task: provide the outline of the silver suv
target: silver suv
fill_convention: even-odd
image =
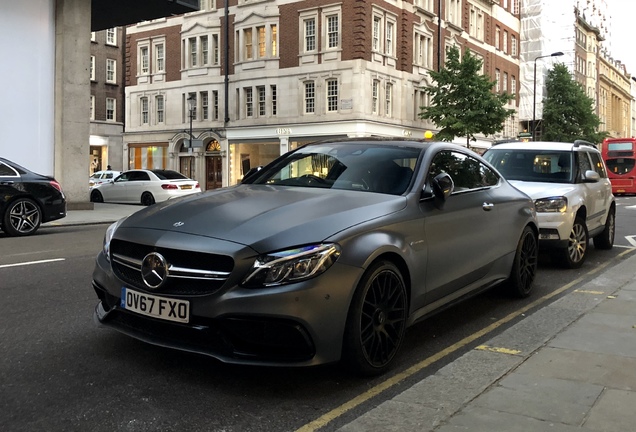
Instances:
[[[599,249],[609,249],[613,248],[615,229],[615,201],[605,165],[599,151],[591,144],[584,141],[577,141],[573,144],[549,142],[519,142],[496,145],[485,152],[484,156],[507,180],[534,200],[537,212],[540,230],[540,247],[551,249],[554,256],[568,268],[579,268],[586,258],[589,238],[593,238],[594,246]]]

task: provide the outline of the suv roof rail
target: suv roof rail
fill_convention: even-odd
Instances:
[[[495,146],[501,144],[510,143],[521,142],[520,140],[516,139],[503,139],[499,140],[496,140],[491,143],[491,146]]]
[[[574,141],[573,148],[580,147],[578,146],[584,145],[596,148],[596,145],[591,142],[590,142],[586,140],[578,139]]]

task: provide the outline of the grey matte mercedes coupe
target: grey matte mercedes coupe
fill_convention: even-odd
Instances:
[[[327,141],[309,144],[288,153],[243,179],[241,184],[167,201],[143,209],[109,227],[93,273],[93,286],[99,299],[94,318],[101,324],[152,344],[209,355],[224,362],[280,366],[307,366],[341,361],[359,374],[370,375],[385,372],[400,349],[407,327],[435,312],[502,282],[516,297],[530,295],[538,261],[537,218],[532,200],[507,182],[490,164],[466,148],[448,143],[368,138]]]

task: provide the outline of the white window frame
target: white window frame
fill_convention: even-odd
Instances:
[[[208,120],[209,118],[209,95],[208,91],[202,91],[199,93],[201,104],[201,120]]]
[[[242,90],[244,90],[245,102],[245,114],[247,118],[251,118],[254,117],[253,96],[253,91],[252,87],[246,87]]]
[[[198,66],[198,56],[197,37],[188,37],[186,40],[187,50],[188,61],[188,65],[191,69]]]
[[[330,78],[325,81],[326,108],[326,112],[331,113],[339,111],[339,93],[340,91],[338,79],[334,78]]]
[[[518,50],[517,39],[516,35],[511,35],[511,56],[515,58],[516,58],[518,54],[517,52]]]
[[[276,85],[272,85],[270,86],[271,96],[271,115],[276,117],[277,113],[277,87]]]
[[[461,27],[461,21],[462,13],[461,15],[462,9],[461,0],[446,0],[446,20],[456,26]]]
[[[431,69],[433,65],[433,36],[425,33],[415,32],[415,36],[414,49],[415,50],[414,57],[415,63],[420,66],[426,68]]]
[[[324,31],[323,42],[323,50],[336,50],[341,48],[341,16],[339,10],[335,11],[329,10],[323,11],[323,27]]]
[[[90,79],[91,81],[95,81],[95,72],[96,60],[95,56],[91,56],[90,69]]]
[[[265,25],[261,25],[256,27],[256,32],[257,44],[256,48],[257,58],[265,58],[267,55],[267,31]]]
[[[117,29],[115,28],[110,28],[106,30],[106,43],[107,45],[116,46],[117,44]]]
[[[381,51],[380,35],[382,34],[382,17],[378,15],[373,16],[372,39],[372,51],[379,52]]]
[[[92,95],[90,97],[90,109],[89,116],[90,120],[95,120],[95,97],[96,96]]]
[[[116,120],[116,99],[112,98],[106,98],[105,102],[106,106],[106,111],[105,120],[111,122],[117,121]],[[110,111],[110,116],[109,114]]]
[[[301,17],[302,23],[302,38],[303,42],[302,47],[304,53],[316,53],[318,48],[317,43],[317,16],[313,15],[315,16]]]
[[[516,78],[513,74],[511,77],[511,94],[516,96],[517,88],[517,83]]]
[[[165,44],[163,41],[161,42],[154,43],[154,73],[165,73],[165,55],[166,51],[165,48]]]
[[[216,66],[219,65],[219,35],[217,34],[213,34],[212,37],[212,65]]]
[[[372,83],[372,114],[379,114],[379,93],[380,81],[376,79],[374,79]]]
[[[157,95],[155,98],[155,110],[156,120],[157,124],[161,124],[165,123],[165,99],[164,95]]]
[[[390,117],[392,117],[393,111],[392,113],[393,95],[393,87],[392,83],[387,82],[385,85],[385,116]]]
[[[200,53],[201,61],[201,66],[207,66],[209,63],[209,48],[210,50],[209,41],[209,35],[201,35],[203,36],[199,36]]]
[[[150,119],[149,112],[149,98],[146,96],[140,98],[140,122],[142,125],[149,124]]]
[[[305,81],[303,84],[303,110],[304,114],[316,114],[316,86],[315,81]]]
[[[116,60],[112,59],[106,59],[106,82],[110,84],[116,84],[117,80],[116,73],[117,69],[116,64]]]
[[[500,69],[495,69],[495,91],[498,93],[502,92],[501,91],[501,74]]]
[[[509,31],[505,30],[503,32],[503,44],[502,42],[503,47],[503,51],[506,55],[507,54],[509,53],[508,48],[508,32]]]
[[[139,71],[140,75],[146,75],[150,74],[150,50],[148,45],[139,45]]]
[[[254,32],[252,27],[248,27],[241,30],[243,41],[242,47],[243,53],[243,61],[249,61],[254,60],[254,45],[253,36]]]
[[[271,24],[270,27],[270,42],[271,56],[273,57],[277,57],[278,55],[278,39],[277,41],[278,35],[277,24]]]
[[[391,19],[387,17],[385,25],[385,30],[384,53],[388,56],[394,56],[395,48],[394,49],[395,43],[395,36],[396,22]]]
[[[212,113],[212,119],[214,120],[218,120],[219,118],[219,92],[217,91],[212,91],[213,108]]]
[[[261,117],[266,115],[266,87],[264,86],[256,86],[257,95],[258,99],[258,116]]]

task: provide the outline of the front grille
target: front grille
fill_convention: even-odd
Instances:
[[[233,269],[234,261],[230,256],[166,248],[161,248],[114,239],[111,243],[111,260],[113,271],[117,277],[133,288],[148,290],[142,278],[141,271],[141,265],[143,260],[149,253],[154,252],[161,254],[167,261],[169,268],[169,273],[166,281],[161,287],[152,290],[153,293],[179,295],[204,295],[213,293],[222,287]]]

